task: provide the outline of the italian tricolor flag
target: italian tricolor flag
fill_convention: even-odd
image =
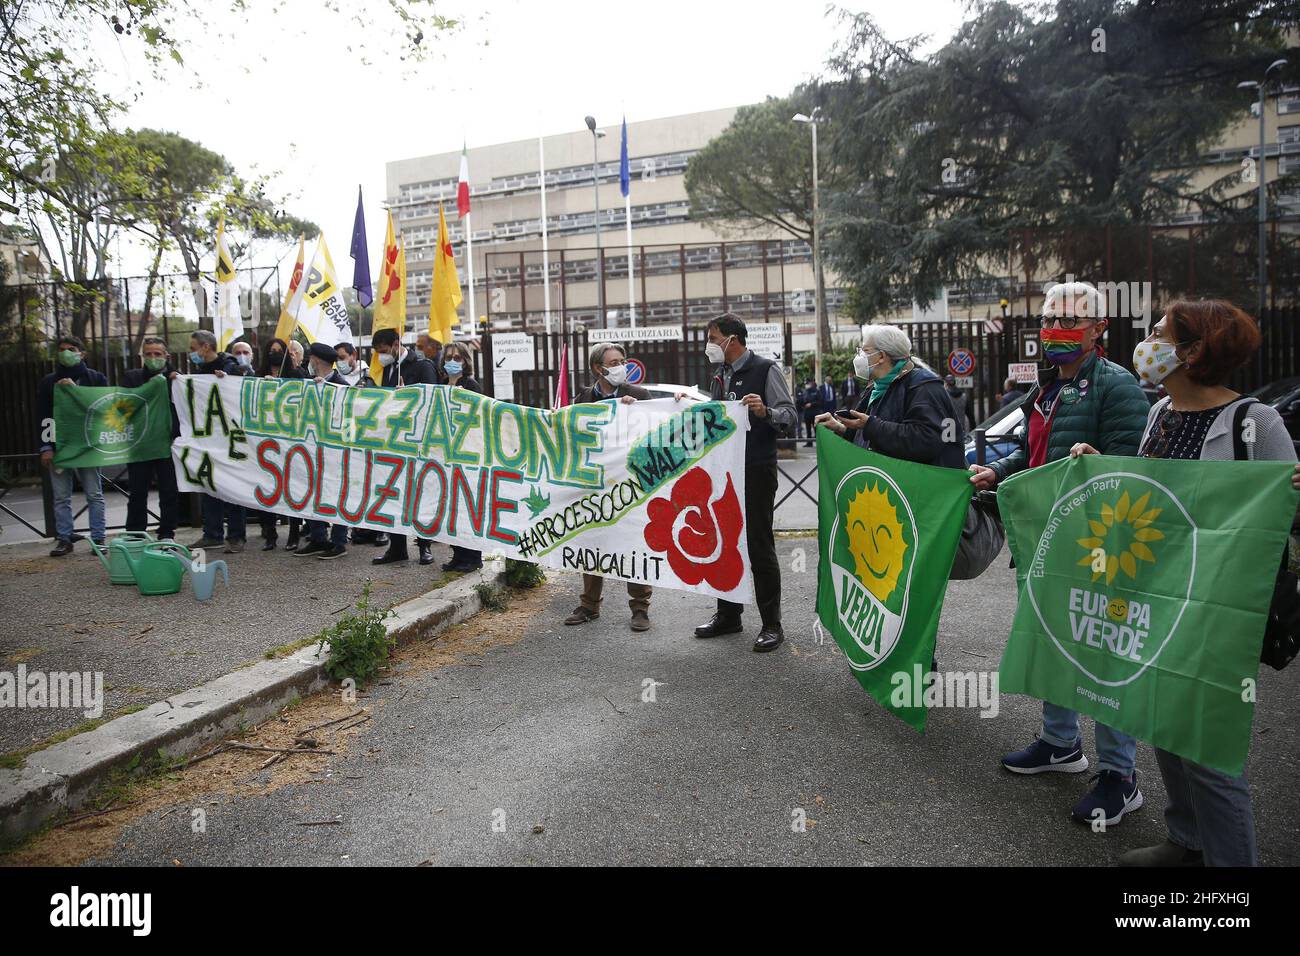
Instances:
[[[459,175],[457,198],[458,216],[463,219],[471,210],[467,147],[463,146]]]

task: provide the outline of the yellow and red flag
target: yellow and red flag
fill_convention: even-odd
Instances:
[[[399,245],[395,237],[393,217],[390,210],[387,219],[386,235],[382,254],[380,278],[376,288],[371,334],[382,329],[395,329],[400,337],[406,328],[406,267],[404,244]],[[382,367],[379,363],[377,354],[372,353],[371,366],[371,377],[377,383],[381,381]]]
[[[463,301],[463,297],[441,203],[439,209],[439,230],[432,284],[429,335],[445,344],[452,340],[452,330],[457,318],[457,310]]]
[[[301,303],[301,288],[305,265],[305,238],[300,235],[300,244],[294,269],[282,305],[274,336],[287,343],[295,328],[296,324],[295,314]]]

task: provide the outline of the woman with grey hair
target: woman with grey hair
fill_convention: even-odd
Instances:
[[[896,458],[944,467],[965,468],[965,429],[939,376],[913,361],[911,338],[898,326],[869,324],[862,327],[862,342],[853,361],[853,372],[868,386],[854,409],[818,415],[815,422],[865,448]]]

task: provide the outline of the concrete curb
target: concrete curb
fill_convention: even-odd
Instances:
[[[171,757],[186,756],[215,741],[268,718],[292,700],[319,692],[331,682],[324,672],[325,659],[314,644],[284,658],[258,662],[29,755],[22,770],[0,769],[0,840],[13,842],[32,832],[58,813],[80,809],[113,772],[123,769],[139,755],[143,760],[161,750]],[[396,606],[387,626],[399,646],[433,636],[481,611],[481,600],[474,588],[479,583],[501,583],[506,563],[498,558],[485,561],[483,570]]]

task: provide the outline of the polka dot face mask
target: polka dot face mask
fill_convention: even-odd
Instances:
[[[1133,367],[1142,381],[1153,386],[1159,385],[1174,371],[1183,364],[1183,360],[1176,355],[1177,344],[1159,341],[1144,341],[1137,344],[1133,354]]]

